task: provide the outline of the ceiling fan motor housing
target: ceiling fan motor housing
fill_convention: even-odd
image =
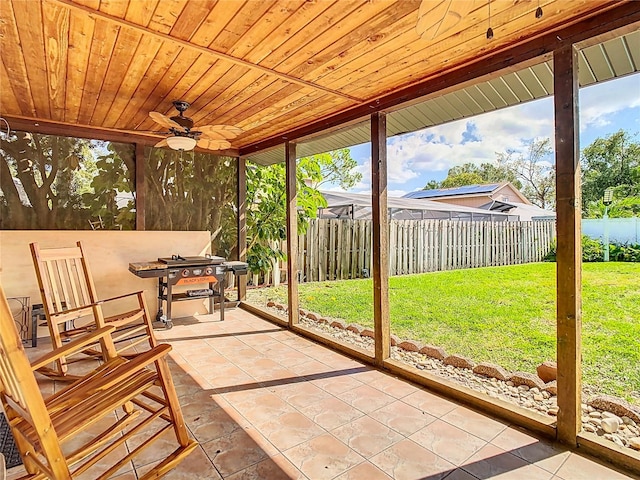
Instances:
[[[190,103],[185,101],[180,100],[176,100],[172,102],[175,108],[179,111],[179,115],[170,117],[174,121],[180,125],[184,128],[188,130],[193,128],[194,123],[192,119],[188,117],[184,116],[184,112],[190,107]]]

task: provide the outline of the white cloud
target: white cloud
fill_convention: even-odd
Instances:
[[[640,74],[636,74],[608,82],[587,87],[580,91],[580,120],[581,132],[589,127],[602,127],[611,124],[610,116],[615,113],[627,108],[635,108],[640,107]]]
[[[397,198],[403,197],[404,195],[408,193],[409,192],[405,190],[391,189],[393,190],[388,190],[387,195],[388,193],[388,197]]]
[[[435,178],[454,166],[470,162],[475,163],[494,162],[498,153],[509,151],[524,152],[531,140],[539,138],[550,138],[554,147],[554,125],[553,98],[549,97],[469,118],[390,138],[387,146],[388,170],[388,183],[397,193],[413,190],[418,183],[421,187],[430,179]],[[580,120],[581,130],[607,125],[613,115],[630,108],[640,108],[640,73],[587,88],[580,91]],[[351,191],[370,192],[371,178],[371,157],[369,153],[365,158],[359,159],[359,170],[363,175],[362,181]]]
[[[414,178],[422,177],[427,178],[429,172],[446,170],[454,166],[470,162],[474,163],[493,162],[497,153],[509,150],[523,151],[530,140],[540,137],[552,136],[553,130],[552,106],[550,102],[536,102],[502,110],[438,126],[392,138],[388,145],[389,183],[401,183]],[[462,135],[468,131],[466,138]]]

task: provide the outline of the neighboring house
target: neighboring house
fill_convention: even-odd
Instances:
[[[478,185],[472,185],[450,188],[414,191],[404,196],[406,198],[425,200],[506,213],[512,218],[516,218],[523,221],[555,219],[555,212],[542,209],[534,205],[514,186],[509,182]]]
[[[439,189],[414,191],[409,193],[404,196],[405,198],[422,199],[476,208],[481,208],[488,203],[493,201],[523,203],[521,204],[531,205],[531,203],[518,189],[509,182],[498,183],[479,185],[470,185],[459,187]]]
[[[510,214],[488,209],[482,209],[425,200],[419,200],[403,198],[388,197],[387,202],[389,217],[396,220],[442,219],[457,220],[498,221],[505,221],[518,219]],[[364,194],[328,191],[321,192],[327,203],[327,207],[319,210],[319,218],[336,218],[371,219],[372,215],[371,200],[371,194]]]

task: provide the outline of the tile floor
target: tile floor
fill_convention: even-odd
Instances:
[[[611,480],[632,478],[591,460],[542,441],[511,426],[482,415],[411,384],[378,371],[238,309],[227,311],[225,322],[219,322],[217,315],[177,320],[172,330],[157,330],[158,339],[172,344],[171,367],[188,427],[201,446],[165,479],[250,480],[308,479],[373,480],[381,479],[432,480],[516,479],[521,480]],[[117,480],[135,479],[160,458],[163,444],[158,445],[118,473]],[[9,480],[18,477],[21,466],[9,471]],[[43,382],[43,389],[56,388]],[[29,355],[37,353],[28,348]]]

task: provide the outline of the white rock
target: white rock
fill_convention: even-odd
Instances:
[[[640,437],[634,437],[630,439],[629,439],[628,443],[631,448],[636,450],[640,450]]]
[[[621,422],[619,418],[617,417],[613,418],[609,417],[610,418],[606,418],[602,419],[601,424],[601,428],[607,433],[613,433],[617,431],[619,427]]]
[[[625,447],[625,444],[622,439],[615,435],[613,435],[611,440],[618,445],[622,447]]]
[[[602,414],[598,411],[591,411],[590,413],[589,411],[589,416],[592,418],[602,418]]]
[[[605,418],[614,418],[618,419],[620,423],[622,423],[622,419],[616,415],[610,412],[605,411],[603,412],[602,413],[602,417]]]

